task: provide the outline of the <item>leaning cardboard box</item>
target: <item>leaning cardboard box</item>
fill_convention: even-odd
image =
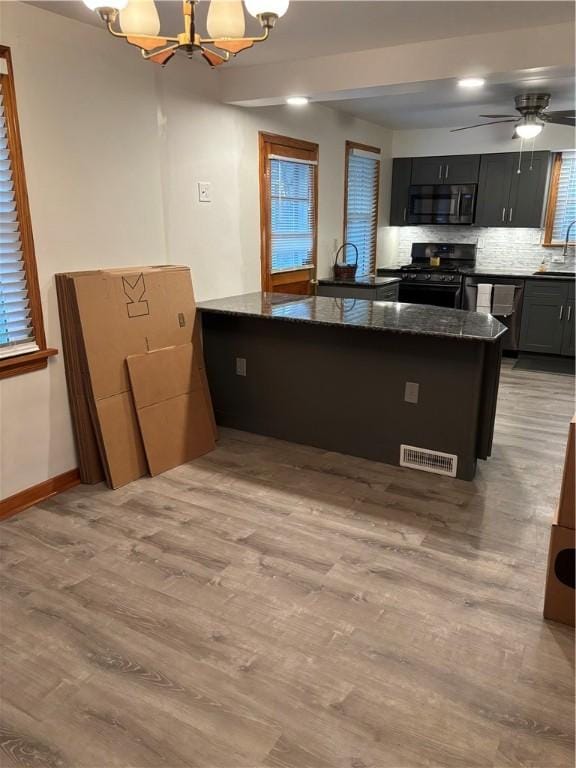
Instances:
[[[576,431],[576,416],[570,424],[560,497],[555,522],[552,526],[550,542],[544,608],[544,618],[575,626],[575,526],[576,502],[575,495]]]
[[[84,358],[90,413],[100,455],[109,485],[117,488],[146,474],[148,466],[133,398],[127,364],[127,357],[165,348],[190,344],[196,339],[196,365],[201,368],[200,335],[195,327],[196,311],[189,267],[176,266],[155,266],[68,273],[67,277],[71,281],[80,333],[81,354]],[[206,388],[203,400],[204,407],[212,411],[205,376],[200,375],[202,386]],[[213,418],[209,412],[208,419],[215,436]]]

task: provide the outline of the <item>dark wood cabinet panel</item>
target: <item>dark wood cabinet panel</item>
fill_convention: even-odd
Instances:
[[[550,153],[546,152],[527,152],[522,155],[520,164],[518,155],[514,156],[514,164],[511,181],[507,220],[507,225],[514,227],[540,227],[542,223],[543,206],[548,172]]]
[[[507,226],[508,205],[510,194],[514,154],[493,154],[491,155],[483,155],[481,159],[477,197],[475,224],[481,226],[500,227]]]
[[[447,156],[413,158],[412,163],[412,184],[418,185],[423,184],[460,184],[477,183],[480,163],[480,155],[455,155]]]
[[[480,155],[459,155],[455,156],[450,156],[443,158],[444,162],[444,182],[451,184],[470,184],[477,183],[479,178]]]
[[[412,165],[412,158],[395,158],[393,161],[390,217],[390,226],[401,226],[406,223],[408,196],[409,187],[411,183]]]
[[[419,157],[412,160],[412,172],[411,183],[416,185],[435,184],[439,184],[444,183],[443,172],[443,157]]]
[[[534,281],[526,283],[526,292],[523,309],[520,345],[521,351],[568,355],[574,355],[574,300],[571,296],[573,288],[571,283],[565,282],[541,282]]]
[[[567,356],[575,356],[576,352],[575,337],[575,322],[574,313],[575,303],[573,298],[566,301],[565,312],[564,327],[561,354]]]

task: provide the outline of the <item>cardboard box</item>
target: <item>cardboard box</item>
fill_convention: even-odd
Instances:
[[[153,476],[192,460],[214,449],[215,442],[210,399],[201,374],[201,354],[193,343],[127,357],[127,362],[138,419],[149,469]]]
[[[558,508],[555,522],[559,525],[568,528],[574,529],[576,520],[576,483],[575,476],[576,454],[576,417],[574,417],[570,423],[565,458],[563,477]]]
[[[105,473],[109,485],[115,489],[145,474],[147,463],[132,395],[126,360],[128,356],[162,348],[190,344],[193,337],[200,338],[199,330],[195,329],[196,313],[189,267],[165,265],[68,273],[57,276],[63,333],[69,344],[67,376],[81,471],[91,481]],[[199,365],[200,377],[205,384],[205,374]],[[209,401],[209,395],[206,387],[203,397]]]
[[[573,626],[575,626],[575,530],[553,524],[551,532],[544,610],[545,618]]]

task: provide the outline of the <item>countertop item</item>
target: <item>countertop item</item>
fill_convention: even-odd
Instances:
[[[331,286],[349,286],[363,288],[377,288],[396,284],[400,282],[400,278],[396,277],[368,276],[358,276],[354,278],[328,278],[318,280],[318,285]]]
[[[551,269],[546,272],[535,274],[536,269],[488,268],[477,267],[466,269],[462,269],[461,272],[464,276],[495,278],[499,277],[543,280],[543,279],[554,280],[565,280],[576,279],[576,271],[568,269],[562,269],[560,264],[557,271]],[[383,276],[396,274],[408,268],[410,264],[404,264],[399,266],[389,267],[381,267],[377,269],[378,275]]]
[[[257,292],[199,303],[197,307],[199,311],[302,323],[349,327],[393,333],[423,336],[432,336],[465,341],[495,342],[507,331],[506,327],[490,315],[432,306],[391,302],[374,302],[356,299],[340,299],[325,297],[305,297],[288,294]]]

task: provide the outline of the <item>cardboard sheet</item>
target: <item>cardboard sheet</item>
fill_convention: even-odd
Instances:
[[[128,357],[127,362],[137,415],[149,469],[151,475],[156,475],[169,469],[192,460],[214,449],[215,445],[215,435],[212,410],[209,394],[206,388],[201,363],[202,357],[195,344],[189,344],[177,346]]]

